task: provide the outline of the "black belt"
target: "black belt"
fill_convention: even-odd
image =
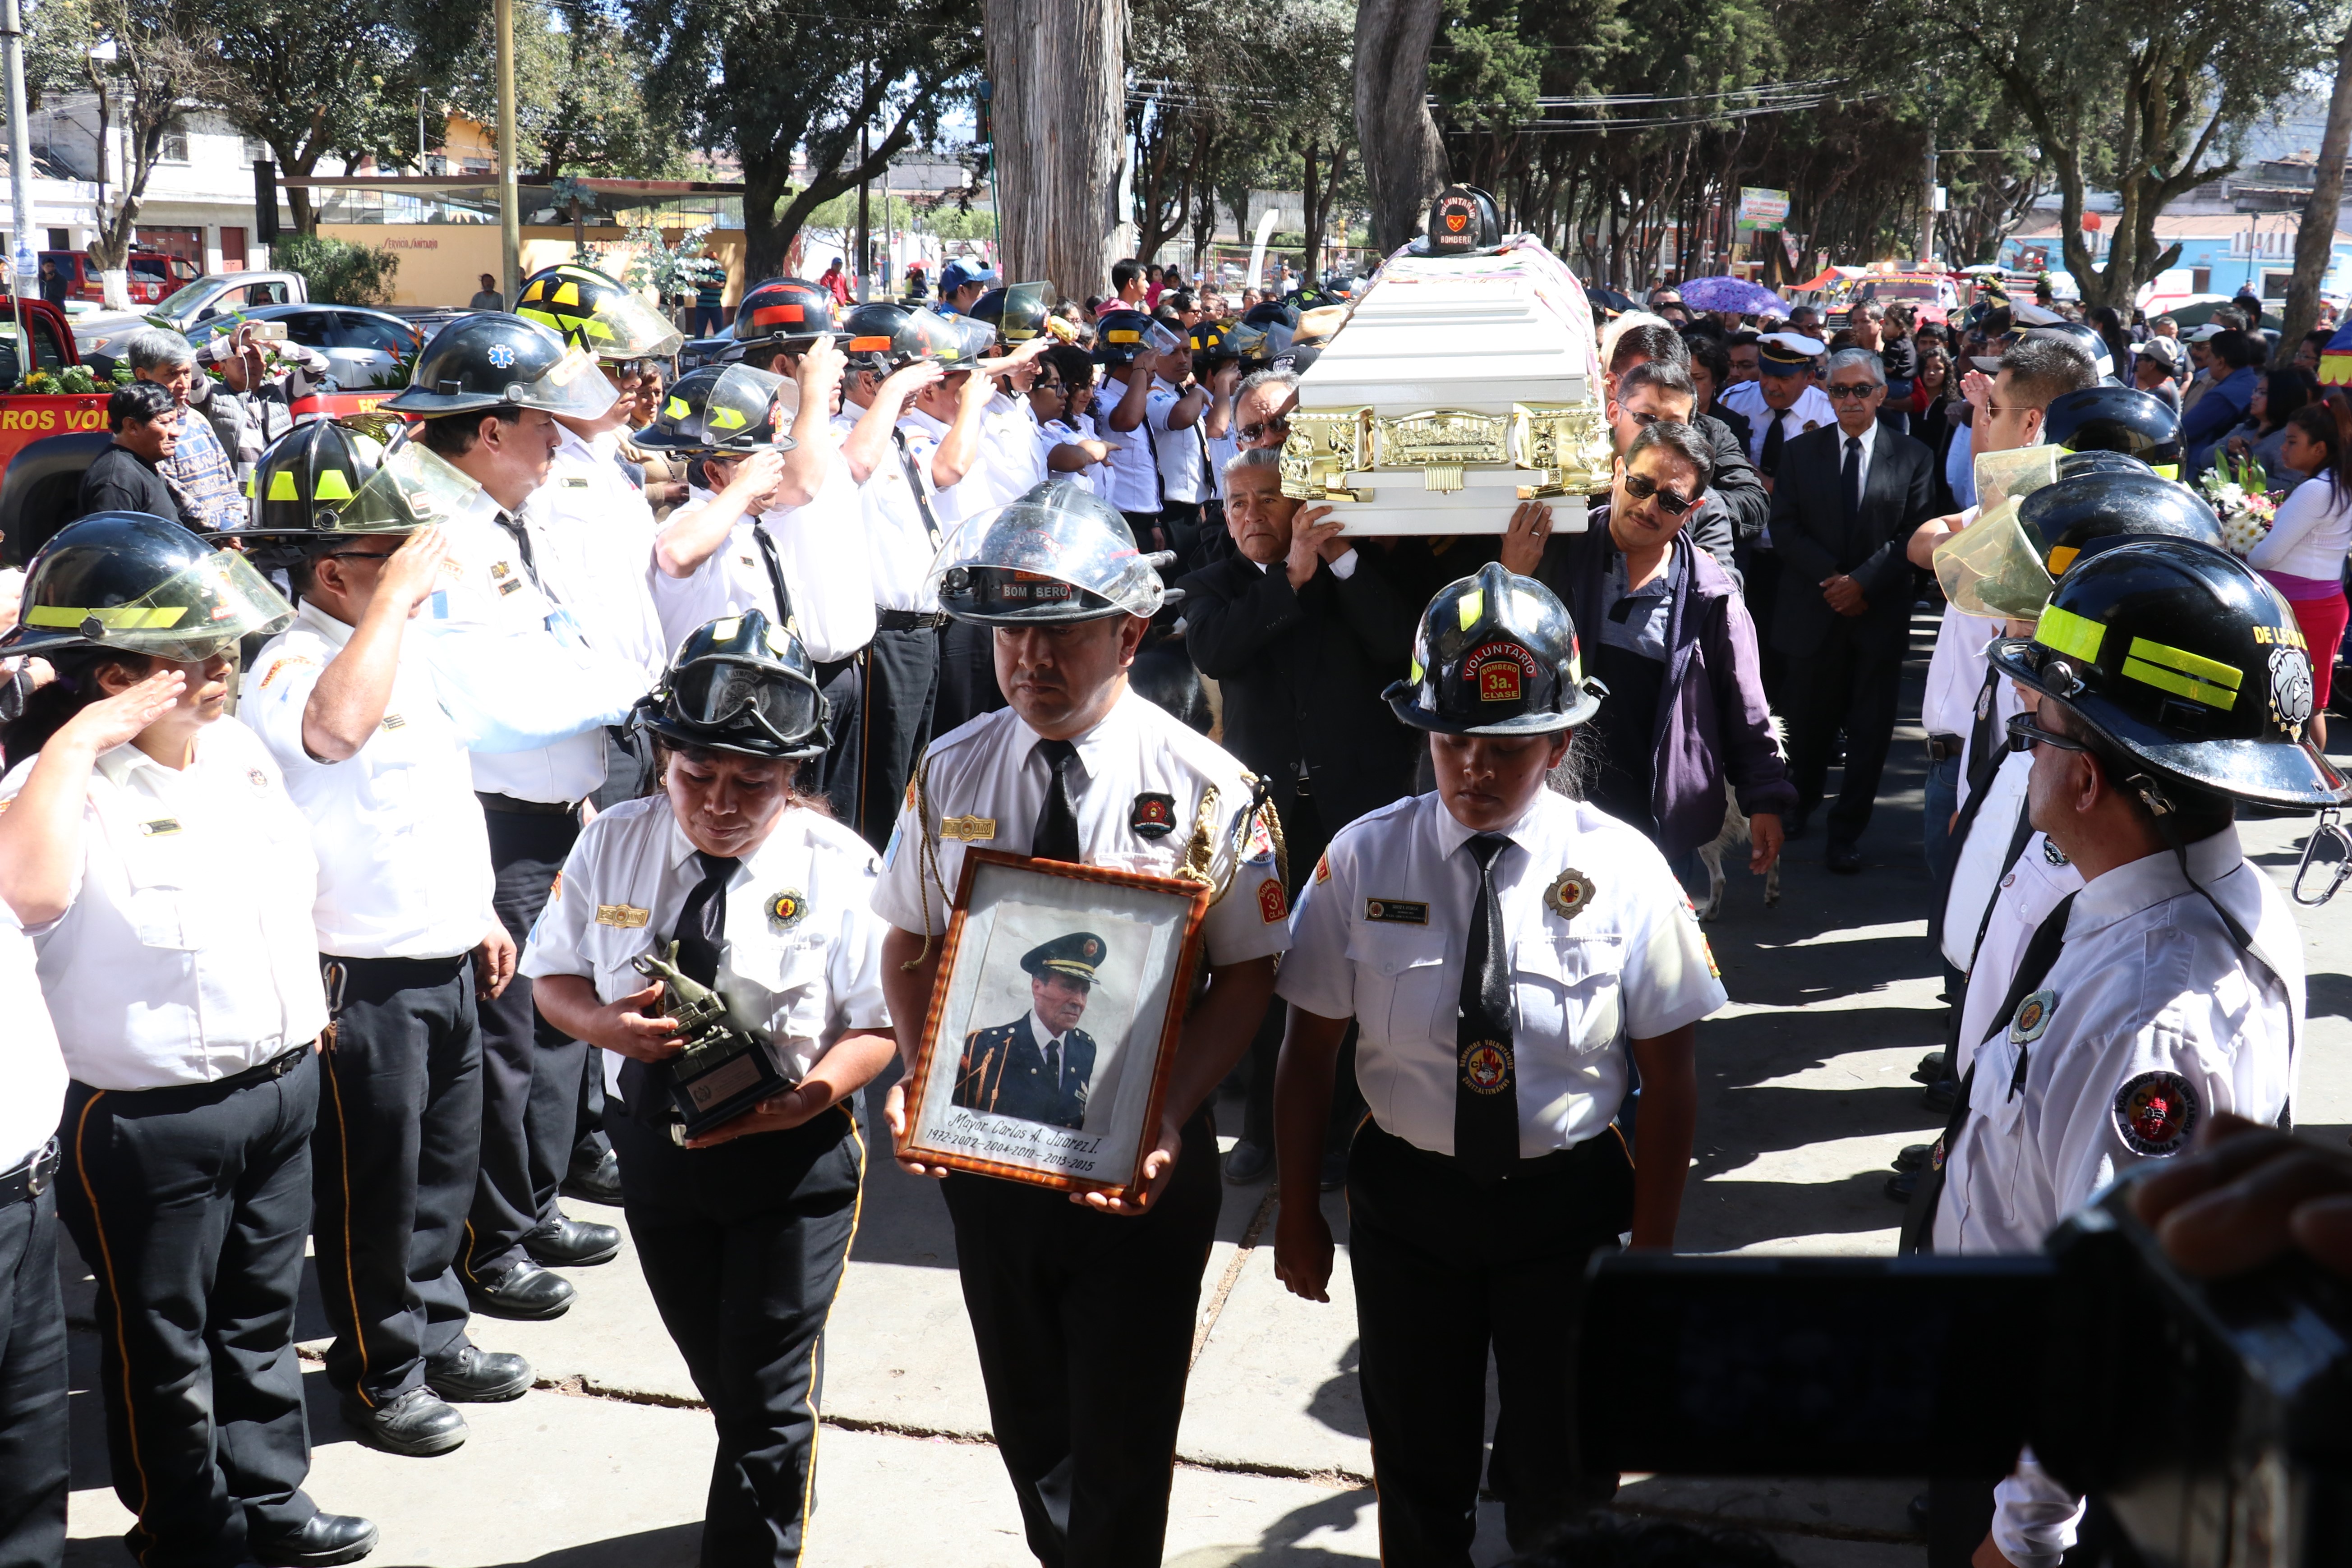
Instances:
[[[306,1057],[312,1053],[316,1042],[304,1042],[261,1064],[223,1079],[209,1087],[219,1089],[236,1089],[282,1078],[298,1067]]]
[[[52,1138],[44,1148],[14,1169],[0,1174],[0,1205],[8,1205],[37,1196],[48,1188],[59,1163],[59,1151],[56,1139]]]
[[[1948,734],[1930,734],[1927,739],[1927,758],[1931,763],[1947,760],[1956,760],[1963,754],[1966,742],[1964,737]]]
[[[477,799],[485,810],[522,815],[545,816],[563,816],[576,814],[579,803],[547,803],[524,800],[494,792],[477,791]]]
[[[946,625],[950,617],[940,612],[914,612],[877,607],[876,612],[877,631],[902,631],[933,629]]]

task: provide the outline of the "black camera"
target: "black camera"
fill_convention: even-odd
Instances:
[[[1595,1259],[1580,1314],[1579,1437],[1583,1463],[1593,1470],[1717,1476],[1926,1477],[2004,1474],[2028,1442],[2046,1469],[2075,1490],[2098,1497],[2155,1568],[2342,1568],[2352,1563],[2352,1288],[2296,1257],[2224,1281],[2196,1280],[2176,1269],[2128,1209],[2126,1184],[2058,1227],[2042,1256],[1892,1258],[1613,1256]]]

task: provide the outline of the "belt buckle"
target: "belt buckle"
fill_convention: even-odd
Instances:
[[[47,1190],[59,1163],[59,1157],[54,1142],[37,1153],[27,1166],[26,1192],[28,1196],[36,1198]]]

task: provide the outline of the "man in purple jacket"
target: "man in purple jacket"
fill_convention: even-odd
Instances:
[[[1611,695],[1591,725],[1600,759],[1587,793],[1591,802],[1650,836],[1671,862],[1714,839],[1723,828],[1728,778],[1752,826],[1752,868],[1760,874],[1778,858],[1784,816],[1797,802],[1763,692],[1755,630],[1741,595],[1708,552],[1692,546],[1685,532],[1713,477],[1712,443],[1685,424],[1663,421],[1643,427],[1615,463],[1610,501],[1591,510],[1585,532],[1551,538],[1548,508],[1523,505],[1514,516],[1501,552],[1506,568],[1537,578],[1559,595],[1583,636],[1585,669],[1606,682]]]

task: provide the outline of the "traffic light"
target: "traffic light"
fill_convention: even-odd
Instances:
[[[274,243],[279,236],[278,191],[274,160],[257,159],[254,163],[256,214],[256,237],[258,243],[268,245]]]

